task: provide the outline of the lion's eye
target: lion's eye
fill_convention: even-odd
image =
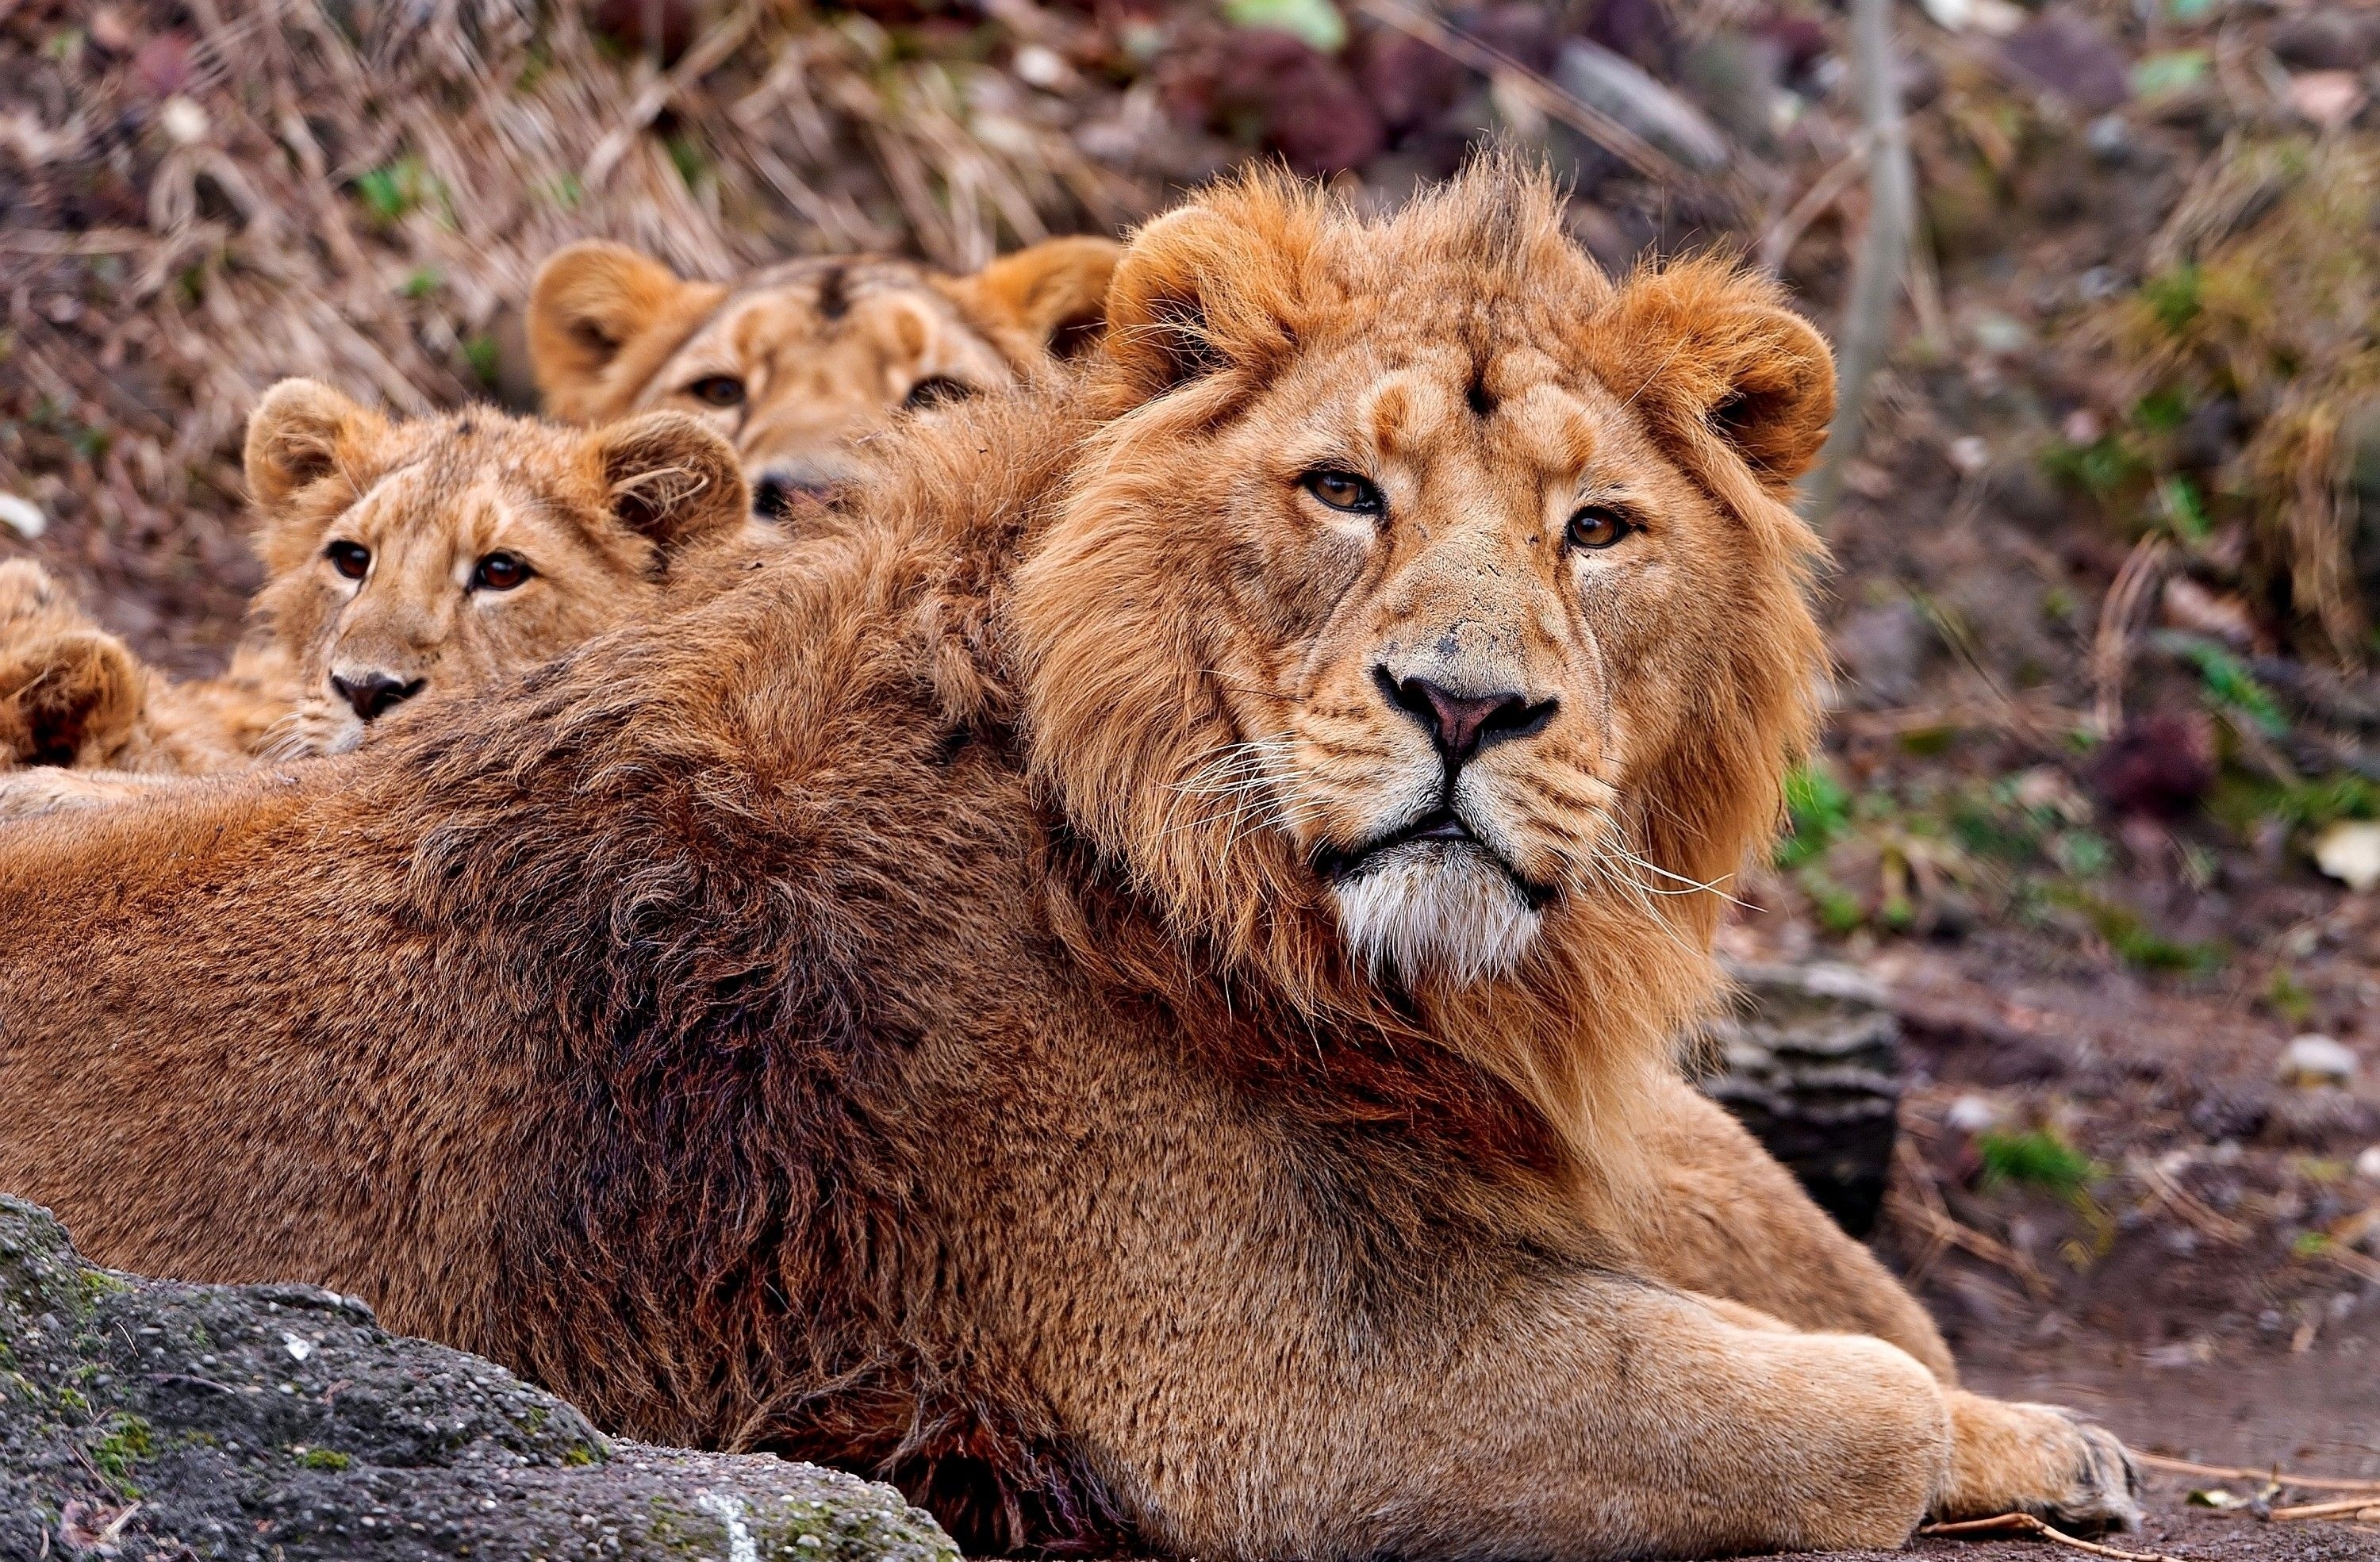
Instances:
[[[508,591],[522,586],[534,573],[527,563],[514,554],[499,551],[484,556],[475,567],[471,581],[472,588],[497,591]]]
[[[369,572],[372,556],[370,549],[351,541],[341,540],[332,542],[325,548],[324,555],[337,574],[351,580],[362,580]]]
[[[1586,506],[1576,511],[1570,518],[1567,528],[1567,539],[1571,546],[1586,550],[1600,550],[1611,547],[1637,530],[1636,524],[1614,510],[1598,506]]]
[[[1330,508],[1349,513],[1377,515],[1385,510],[1385,499],[1377,486],[1365,478],[1344,470],[1326,468],[1309,472],[1301,479],[1302,486],[1318,501]]]
[[[686,387],[686,394],[711,406],[724,408],[741,406],[746,399],[747,392],[743,381],[733,376],[716,375],[697,380]]]
[[[976,388],[951,377],[937,375],[919,380],[908,392],[903,404],[905,409],[916,410],[964,399],[976,394]]]

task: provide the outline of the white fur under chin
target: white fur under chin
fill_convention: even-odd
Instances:
[[[1342,931],[1357,958],[1377,972],[1392,973],[1407,980],[1438,975],[1462,985],[1506,975],[1517,965],[1539,931],[1542,919],[1506,873],[1475,851],[1460,847],[1414,844],[1394,848],[1338,884],[1334,890]]]

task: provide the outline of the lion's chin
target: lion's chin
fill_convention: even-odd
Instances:
[[[1511,874],[1473,846],[1422,841],[1381,850],[1333,887],[1342,931],[1357,958],[1376,972],[1411,981],[1435,976],[1464,985],[1507,975],[1516,966],[1538,933],[1542,920]]]

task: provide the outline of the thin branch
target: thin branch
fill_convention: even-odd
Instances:
[[[2084,1541],[2058,1531],[2032,1514],[2010,1513],[1982,1520],[1922,1525],[1917,1532],[1920,1535],[1946,1537],[1984,1536],[2012,1533],[2030,1533],[2056,1544],[2099,1556],[2119,1559],[2123,1562],[2189,1562],[2169,1554],[2131,1552]]]
[[[2380,1517],[2380,1495],[2369,1495],[2311,1504],[2272,1508],[2268,1517],[2275,1521],[2290,1521],[2317,1519],[2361,1519],[2368,1516]]]
[[[2217,1479],[2265,1482],[2286,1487],[2380,1494],[2380,1480],[2371,1480],[2299,1475],[2275,1468],[2263,1470],[2207,1464],[2165,1456],[2135,1452],[2134,1459],[2140,1465],[2171,1473]]]

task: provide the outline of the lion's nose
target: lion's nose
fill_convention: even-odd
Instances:
[[[370,722],[391,708],[419,694],[425,686],[426,679],[401,680],[382,672],[372,671],[349,674],[332,673],[329,682],[335,692],[349,704],[360,719]]]
[[[1419,722],[1450,767],[1466,763],[1484,748],[1505,739],[1531,736],[1548,725],[1559,706],[1555,698],[1532,701],[1521,691],[1502,690],[1476,693],[1455,690],[1426,676],[1394,677],[1384,665],[1374,671],[1388,700]]]
[[[761,475],[752,486],[754,514],[764,521],[783,523],[792,518],[796,508],[806,503],[823,503],[832,498],[838,484],[832,475],[814,466],[771,468]]]

